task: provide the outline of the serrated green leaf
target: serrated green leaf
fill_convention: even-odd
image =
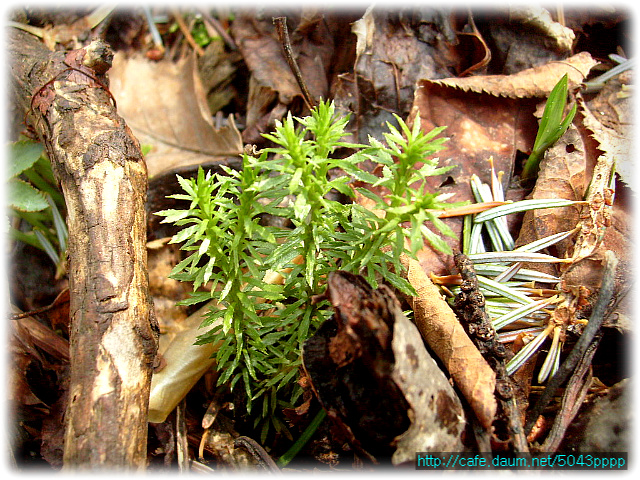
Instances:
[[[9,149],[9,159],[7,167],[7,173],[10,178],[14,177],[33,166],[44,152],[44,149],[41,143],[37,143],[30,140],[20,140],[10,144]]]
[[[352,177],[365,183],[371,184],[372,185],[378,182],[380,178],[373,174],[363,170],[359,170],[351,172]]]
[[[204,237],[198,251],[198,255],[201,256],[207,253],[211,240],[209,237]],[[201,229],[204,230],[204,229],[205,228]]]
[[[175,266],[173,268],[169,275],[170,278],[172,278],[177,274],[183,271],[188,266],[193,265],[198,262],[199,258],[196,254],[192,254],[182,260]]]
[[[189,194],[191,198],[197,198],[198,196],[195,191],[193,187],[193,181],[184,178],[179,175],[176,175],[178,181],[183,190],[188,194]]]
[[[26,182],[17,178],[11,178],[8,183],[9,197],[9,205],[16,210],[23,212],[36,212],[44,210],[50,206],[42,193]]]
[[[198,231],[200,225],[199,224],[192,225],[182,230],[172,237],[169,243],[181,243],[188,239],[193,239]]]
[[[365,188],[357,188],[357,191],[365,197],[368,198],[381,205],[382,201],[381,197],[376,194]]]
[[[180,305],[193,305],[207,301],[211,301],[211,293],[207,291],[201,291],[197,292],[190,292],[189,297],[179,302]]]
[[[288,187],[290,195],[291,194],[292,194],[297,190],[300,188],[301,184],[300,180],[301,180],[303,172],[303,168],[297,168],[292,176]]]
[[[248,353],[246,348],[242,350],[244,362],[247,367],[250,377],[257,381],[257,378],[253,364],[252,359]],[[252,396],[249,387],[251,386],[247,378],[246,380],[246,388],[247,388],[246,392],[248,397]]]

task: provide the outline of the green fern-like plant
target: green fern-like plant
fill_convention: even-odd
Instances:
[[[338,268],[364,274],[373,285],[383,280],[407,294],[414,293],[407,281],[402,278],[399,258],[403,252],[413,256],[426,240],[439,250],[448,251],[448,247],[426,222],[441,233],[451,235],[450,230],[430,211],[448,208],[445,197],[410,186],[428,176],[444,173],[447,169],[437,167],[437,160],[426,158],[441,149],[445,138],[435,139],[442,129],[424,135],[417,120],[411,130],[398,116],[399,130],[390,125],[385,144],[371,138],[368,146],[343,142],[348,119],[337,116],[333,103],[322,102],[306,118],[294,118],[290,115],[277,124],[274,133],[265,135],[275,146],[263,150],[258,158],[244,154],[240,171],[224,167],[225,174],[206,174],[202,169],[194,179],[178,178],[184,192],[171,197],[189,202],[189,209],[157,212],[168,222],[184,228],[172,238],[190,254],[173,269],[171,277],[193,283],[194,291],[186,303],[197,303],[215,299],[220,307],[211,310],[202,327],[210,327],[199,339],[200,344],[213,342],[218,345],[216,356],[220,384],[242,385],[247,398],[247,411],[254,415],[256,428],[261,422],[262,441],[272,426],[286,433],[286,427],[280,418],[281,409],[295,405],[303,390],[296,382],[301,366],[301,350],[303,343],[331,313],[326,300],[317,301],[329,272]],[[352,179],[385,189],[389,194],[381,196],[362,186],[359,190],[375,202],[375,209],[386,213],[378,215],[356,203],[344,204],[330,198],[329,192],[335,190],[353,198],[356,194],[350,183]],[[260,219],[265,213],[289,220],[290,229],[262,226]],[[366,158],[383,166],[383,177],[378,177],[358,167]],[[335,151],[340,148],[352,148],[357,152],[347,158],[338,158]],[[281,282],[274,284],[265,280],[273,271],[282,274]],[[342,170],[347,175],[329,176],[335,170]],[[425,166],[415,169],[417,162],[423,162]]]

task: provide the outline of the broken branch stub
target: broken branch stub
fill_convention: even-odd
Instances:
[[[16,100],[45,146],[56,177],[62,187],[68,211],[69,244],[68,251],[70,291],[70,346],[71,368],[64,451],[65,468],[97,468],[142,469],[146,466],[147,408],[152,365],[157,347],[157,326],[149,295],[146,262],[146,216],[144,207],[147,185],[147,172],[138,143],[116,110],[104,73],[110,62],[110,48],[96,44],[70,52],[50,52],[36,38],[17,30],[9,38],[12,81]]]

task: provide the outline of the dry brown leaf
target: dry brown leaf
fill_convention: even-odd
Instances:
[[[61,468],[63,464],[64,436],[65,430],[65,421],[64,423],[65,414],[68,403],[68,394],[63,394],[51,407],[48,415],[43,418],[41,436],[42,434],[41,453],[43,457],[53,468]]]
[[[573,89],[580,84],[597,63],[588,52],[581,52],[565,60],[550,62],[544,65],[519,72],[512,75],[492,75],[461,78],[450,78],[442,80],[433,80],[432,83],[478,93],[487,93],[492,95],[512,98],[547,97],[556,84],[564,74],[568,75],[569,90]]]
[[[415,17],[396,13],[388,9],[374,6],[368,8],[363,17],[354,23],[352,29],[357,38],[356,51],[357,56],[354,68],[357,83],[359,100],[358,112],[358,140],[365,143],[369,135],[381,139],[387,121],[394,123],[391,111],[403,117],[409,112],[414,95],[416,81],[427,78],[444,78],[450,75],[448,68],[457,69],[455,64],[461,60],[454,58],[448,58],[449,46],[456,42],[456,36],[450,23],[451,19],[436,9],[425,9],[415,13]],[[433,30],[431,38],[425,34],[419,27],[428,23]]]
[[[406,271],[407,279],[417,292],[416,296],[409,300],[414,312],[415,322],[424,339],[445,365],[454,381],[475,413],[481,425],[486,429],[491,426],[498,406],[494,394],[496,383],[496,375],[467,335],[454,313],[442,297],[437,287],[433,284],[417,261],[404,257],[402,261]]]
[[[282,46],[273,23],[273,17],[286,16],[292,52],[310,95],[316,100],[329,97],[329,87],[337,75],[352,69],[354,53],[353,40],[349,30],[349,23],[358,18],[352,13],[323,11],[313,6],[306,6],[298,11],[277,9],[269,10],[246,10],[238,13],[231,27],[231,31],[251,75],[249,82],[250,91],[247,104],[246,127],[243,131],[243,137],[246,143],[258,143],[263,140],[259,135],[272,129],[274,121],[280,119],[288,109],[300,115],[301,90],[285,58]]]
[[[234,84],[237,80],[237,69],[242,60],[241,54],[236,50],[228,51],[225,47],[225,43],[223,39],[219,37],[213,39],[209,45],[205,48],[203,56],[198,59],[198,68],[202,82],[203,89],[206,93],[209,110],[213,116],[215,115],[230,103],[238,93],[237,88]]]
[[[206,163],[241,154],[243,148],[241,136],[231,116],[227,125],[218,129],[214,127],[197,71],[195,56],[192,54],[176,63],[167,60],[152,62],[141,56],[127,58],[118,52],[114,57],[113,66],[109,73],[111,91],[117,101],[118,112],[125,120],[141,144],[152,144],[154,149],[146,156],[149,177],[182,166]]]
[[[283,52],[283,48],[278,38],[273,24],[272,17],[277,16],[274,12],[258,13],[254,11],[244,11],[237,16],[232,25],[233,36],[243,57],[253,76],[259,85],[267,87],[276,94],[279,102],[287,105],[291,103],[294,97],[301,95],[300,89],[291,70],[288,65]],[[311,91],[312,95],[319,93]]]
[[[78,49],[84,46],[83,42],[90,34],[92,29],[105,19],[105,17],[112,13],[114,6],[105,6],[99,7],[90,13],[79,18],[74,13],[67,16],[62,15],[61,20],[70,22],[64,23],[46,24],[44,28],[40,29],[42,34],[42,40],[49,50],[55,51],[58,44],[67,49]]]
[[[291,104],[294,98],[301,95],[300,89],[286,61],[271,18],[278,15],[266,13],[258,15],[253,11],[247,11],[239,14],[232,24],[232,33],[245,62],[251,72],[251,76],[249,80],[249,95],[246,116],[246,127],[243,132],[244,141],[248,143],[257,143],[260,138],[259,134],[270,130],[274,120],[280,119],[286,111],[286,106]]]
[[[534,199],[558,198],[572,200],[583,200],[590,180],[590,173],[593,169],[593,162],[577,126],[571,125],[563,137],[552,147],[548,150],[540,164],[538,179],[530,197]],[[580,219],[581,205],[567,207],[533,210],[525,213],[519,237],[515,244],[523,245],[552,234],[570,230],[576,227]],[[554,249],[556,255],[562,258],[566,257],[573,243],[573,239],[567,239],[555,245]]]
[[[69,342],[54,332],[52,329],[30,316],[15,320],[14,328],[23,342],[28,342],[30,345],[38,347],[50,355],[56,360],[64,363],[69,361]],[[39,360],[46,364],[43,358],[40,357]],[[17,311],[13,305],[12,310]]]
[[[431,177],[426,180],[429,190],[455,195],[450,200],[475,202],[470,186],[470,177],[475,174],[484,182],[490,182],[490,166],[488,159],[492,157],[496,172],[503,171],[502,184],[505,189],[510,185],[517,151],[529,152],[538,127],[534,114],[539,97],[546,97],[563,74],[568,73],[570,85],[580,84],[595,62],[588,53],[580,53],[566,60],[553,62],[512,75],[496,75],[438,80],[423,79],[418,82],[413,105],[408,122],[412,123],[416,117],[420,118],[422,129],[425,133],[438,126],[447,126],[443,135],[451,138],[439,154],[441,166],[454,166],[446,180],[441,177]],[[443,255],[426,246],[418,255],[423,268],[437,274],[447,274],[453,267],[451,258]],[[453,250],[461,250],[460,241],[463,221],[459,218],[452,218],[445,221],[456,235],[455,239],[444,238]],[[521,193],[512,189],[508,193],[511,200],[518,200]]]
[[[505,172],[501,182],[505,188],[510,184],[514,161],[518,150],[525,151],[531,148],[537,126],[534,114],[536,99],[517,99],[465,92],[422,79],[418,84],[410,117],[407,123],[412,123],[419,115],[422,131],[427,132],[438,126],[447,126],[442,135],[449,138],[444,150],[438,152],[439,165],[455,167],[445,176],[428,177],[425,182],[430,190],[445,194],[454,194],[450,201],[476,203],[470,185],[471,176],[476,175],[485,183],[491,180],[491,165],[488,160],[492,156],[495,170]],[[452,258],[434,251],[427,246],[418,256],[425,270],[438,274],[446,274],[454,269]],[[456,234],[456,239],[444,238],[453,250],[461,250],[462,218],[446,219],[447,224]],[[509,199],[519,200],[515,195]]]
[[[578,226],[580,230],[575,238],[573,247],[568,251],[573,261],[563,275],[564,284],[571,286],[584,286],[594,291],[599,287],[602,275],[604,251],[613,250],[620,262],[618,270],[623,273],[618,276],[616,288],[624,289],[625,279],[631,268],[631,215],[629,205],[617,194],[613,203],[614,193],[608,186],[612,168],[618,168],[619,162],[628,168],[631,163],[629,106],[626,100],[617,98],[615,92],[619,90],[619,85],[611,89],[608,84],[598,97],[587,104],[579,97],[582,124],[590,133],[590,137],[597,141],[595,165],[590,173],[590,183],[584,199],[589,202],[582,212]]]
[[[470,13],[469,15],[471,30],[470,32],[458,32],[458,45],[456,50],[461,52],[461,57],[469,60],[469,66],[456,76],[463,77],[473,74],[485,74],[491,59],[491,50],[487,45],[481,33],[477,28]]]
[[[171,270],[180,260],[180,249],[174,245],[165,244],[160,248],[148,248],[149,293],[152,297],[155,311],[161,333],[159,349],[163,349],[173,338],[187,317],[187,306],[177,305],[177,301],[182,300],[188,296],[189,287],[186,283],[178,281],[169,277]]]
[[[580,227],[578,236],[560,242],[553,247],[551,253],[560,258],[574,258],[574,262],[558,271],[551,265],[533,265],[527,268],[545,270],[556,275],[562,273],[563,284],[568,287],[585,287],[592,292],[599,290],[602,274],[602,262],[605,249],[613,250],[621,261],[621,271],[630,271],[629,218],[628,207],[617,203],[610,207],[611,193],[608,189],[608,181],[614,157],[612,153],[600,154],[610,144],[612,152],[625,142],[611,131],[607,132],[587,107],[582,104],[582,98],[578,95],[577,99],[580,105],[582,125],[571,125],[563,137],[547,151],[540,165],[540,171],[531,198],[561,198],[573,200],[588,200],[590,205],[537,210],[525,213],[517,245],[522,245],[552,234]],[[603,142],[596,144],[591,137],[597,136],[586,130],[598,129],[597,135]],[[619,285],[624,283],[624,278],[620,277]]]
[[[589,187],[585,199],[589,204],[582,216],[579,226],[580,230],[576,238],[571,259],[575,263],[590,256],[602,241],[604,232],[611,219],[611,205],[614,192],[609,188],[610,178],[614,163],[614,157],[606,153],[599,156],[593,171]],[[599,123],[586,106],[583,112],[584,116],[583,123],[591,125],[591,129]],[[618,139],[618,145],[629,144],[628,140]],[[607,137],[607,133],[599,134],[594,131],[594,136]],[[601,129],[605,130],[604,126],[600,125]],[[604,144],[600,142],[599,147]]]
[[[594,100],[584,105],[582,111],[584,116],[583,123],[586,128],[592,132],[592,136],[598,143],[598,149],[603,151],[604,161],[610,164],[615,163],[616,172],[620,174],[624,182],[634,189],[632,182],[634,165],[631,153],[631,143],[633,123],[632,114],[632,97],[623,90],[624,83],[616,81],[610,81]],[[627,78],[627,82],[631,81]]]
[[[575,33],[570,29],[557,22],[554,22],[548,10],[537,6],[518,5],[509,9],[508,15],[510,21],[519,23],[521,25],[544,34],[546,39],[549,39],[555,49],[564,52],[569,52],[573,46],[575,39]]]
[[[599,289],[602,277],[604,252],[610,250],[614,252],[619,260],[618,271],[616,278],[616,292],[623,292],[630,284],[629,278],[633,278],[633,247],[632,242],[633,236],[634,214],[629,211],[629,207],[615,202],[611,211],[611,222],[604,232],[604,237],[601,242],[589,257],[571,265],[571,269],[563,274],[563,279],[568,286],[584,286],[594,293]]]

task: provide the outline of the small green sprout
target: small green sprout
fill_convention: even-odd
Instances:
[[[539,169],[539,164],[546,150],[555,143],[565,133],[575,116],[578,107],[574,104],[568,114],[563,118],[565,108],[567,100],[568,80],[567,74],[565,74],[556,85],[551,92],[547,101],[539,127],[532,151],[524,166],[522,174],[522,181],[528,181],[532,179],[536,176]]]

